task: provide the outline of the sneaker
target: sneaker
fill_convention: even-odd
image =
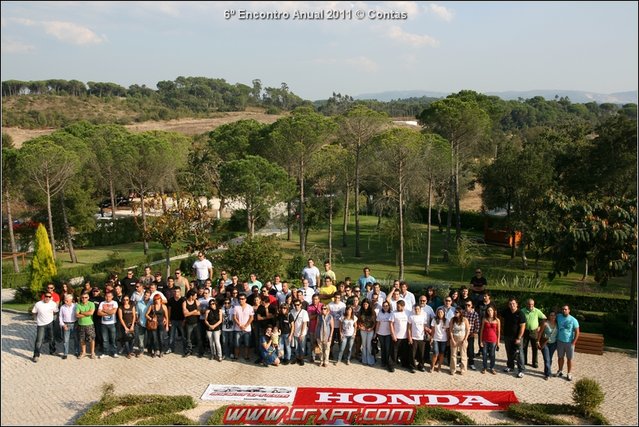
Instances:
[[[106,355],[104,354],[102,354],[97,358],[102,359],[106,357]]]
[[[564,375],[562,371],[558,371],[555,375],[555,376],[560,378],[564,376]]]
[[[481,372],[481,374],[485,374],[486,373],[486,369],[482,369]]]
[[[566,378],[568,381],[572,381],[573,377],[572,378],[572,374],[568,373]]]
[[[524,373],[523,372],[519,372],[517,375],[518,378],[522,378],[524,377]]]
[[[171,349],[167,349],[164,354],[171,354],[172,352],[172,350]]]
[[[345,364],[348,365],[350,365],[350,360],[346,360]]]
[[[477,369],[474,364],[471,364],[470,367],[470,369],[476,371]]]
[[[418,370],[421,372],[425,372],[426,370],[424,366],[420,366],[422,367],[418,367]]]
[[[396,368],[393,367],[389,368],[389,372],[393,373],[394,371],[395,373],[395,369]]]
[[[544,376],[544,380],[548,381],[549,380],[549,376]]]
[[[34,356],[32,359],[33,362],[36,363],[38,362],[39,358],[38,356]]]
[[[412,373],[416,373],[415,369],[413,368],[409,368],[409,372]]]
[[[507,368],[509,367],[503,369],[504,374],[505,373],[509,373],[513,371],[513,369],[511,368]]]
[[[67,355],[63,355],[61,358],[63,359],[61,360],[66,360],[67,359]]]
[[[115,353],[111,356],[114,358],[118,358],[120,356],[116,353]]]

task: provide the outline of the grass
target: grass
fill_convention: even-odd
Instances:
[[[609,421],[601,414],[595,411],[587,413],[579,407],[575,405],[563,404],[537,404],[517,403],[509,406],[506,414],[513,419],[524,422],[528,424],[541,425],[571,425],[572,423],[566,421],[556,416],[559,415],[570,415],[582,418],[585,425],[610,425]]]
[[[415,416],[412,424],[417,425],[431,424],[426,422],[432,420],[439,422],[439,424],[462,425],[474,425],[476,424],[474,420],[458,411],[448,409],[440,407],[421,406],[416,408]]]
[[[405,249],[405,271],[404,278],[411,284],[435,284],[444,283],[457,286],[468,283],[476,266],[481,268],[491,288],[498,287],[502,277],[506,277],[510,283],[514,277],[535,276],[534,259],[528,259],[528,269],[523,270],[518,250],[516,258],[510,259],[510,248],[480,244],[481,255],[464,271],[451,262],[442,262],[442,256],[445,245],[445,233],[439,233],[437,226],[433,227],[431,235],[431,262],[429,274],[425,274],[427,225],[421,224],[413,224],[412,245],[408,244]],[[354,217],[350,222],[346,241],[348,246],[342,247],[341,223],[337,223],[334,229],[333,245],[334,253],[332,266],[339,278],[349,276],[355,281],[361,275],[363,266],[369,266],[374,277],[382,282],[398,278],[399,268],[397,264],[395,251],[384,236],[376,230],[377,218],[370,216],[360,216],[360,246],[362,258],[355,257]],[[539,264],[539,275],[545,286],[545,290],[560,293],[572,293],[576,291],[587,293],[607,294],[617,296],[621,294],[628,295],[629,277],[612,278],[604,289],[591,279],[584,284],[580,282],[583,273],[571,273],[567,276],[556,277],[552,282],[548,282],[547,275],[551,266],[551,260],[541,260]],[[309,231],[307,249],[315,245],[327,254],[328,240],[327,229]],[[285,241],[281,244],[290,257],[299,252],[299,234],[294,233],[291,241]],[[483,238],[483,233],[463,231],[470,238]],[[323,260],[316,260],[316,264],[320,264],[320,271]]]

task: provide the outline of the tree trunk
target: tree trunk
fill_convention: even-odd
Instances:
[[[291,239],[291,202],[289,199],[287,202],[287,241],[290,241]]]
[[[456,243],[461,239],[461,220],[460,205],[459,182],[459,162],[456,162],[455,169],[455,177],[454,196],[456,219]]]
[[[170,259],[170,248],[166,248],[165,246],[165,251],[166,271],[166,275],[167,281],[170,276],[171,272]]]
[[[453,198],[449,197],[447,204],[448,204],[447,211],[446,234],[445,245],[445,249],[450,252],[451,238],[452,219],[453,211]],[[452,181],[454,178],[451,177],[451,188],[454,184]]]
[[[168,210],[166,202],[166,194],[164,193],[164,189],[161,189],[160,194],[161,203],[163,214],[166,214]]]
[[[53,226],[51,206],[51,197],[49,183],[48,178],[46,181],[47,211],[48,215],[49,231],[52,248],[53,258],[55,262],[56,259],[56,254],[55,239],[54,235]]]
[[[300,165],[300,178],[299,176],[300,184],[300,220],[299,225],[300,245],[300,249],[303,254],[305,254],[305,239],[306,237],[304,227],[304,220],[305,222],[304,213],[304,164],[303,159]]]
[[[253,209],[249,207],[248,203],[246,208],[247,214],[247,228],[249,237],[252,237],[254,234],[254,230],[255,220],[253,216]]]
[[[428,219],[427,242],[427,246],[426,267],[425,271],[428,276],[429,272],[431,255],[431,226],[432,204],[432,176],[429,181],[428,190]]]
[[[5,199],[3,204],[6,206],[7,213],[8,227],[9,232],[11,249],[12,253],[13,267],[15,273],[19,273],[20,270],[17,255],[17,248],[13,228],[13,222],[11,208],[11,199],[10,194],[7,187],[5,190]]]
[[[328,257],[329,263],[333,264],[332,263],[332,251],[333,245],[332,241],[333,237],[333,197],[331,194],[329,197],[329,219],[328,242]]]
[[[348,210],[349,204],[350,186],[346,185],[345,199],[344,206],[343,220],[342,239],[342,247],[347,247],[347,237],[346,239],[348,224]]]
[[[355,152],[356,156],[355,161],[355,257],[361,257],[360,242],[360,234],[359,211],[360,208],[359,203],[359,195],[360,177],[359,168],[360,148],[358,140]]]
[[[109,187],[111,203],[112,217],[112,219],[114,219],[116,215],[116,199],[114,185],[112,177],[109,181]]]
[[[630,293],[629,315],[628,322],[630,326],[634,325],[636,320],[635,318],[636,312],[636,304],[635,297],[636,299],[637,281],[637,262],[636,259],[631,268]]]
[[[526,252],[526,241],[525,243],[526,236],[524,232],[522,232],[521,248],[522,268],[523,270],[527,270],[528,266]]]
[[[67,242],[71,263],[78,263],[77,257],[74,249],[71,232],[67,217],[65,204],[64,191],[61,191],[61,200],[63,220],[64,227],[67,239]]]
[[[588,258],[586,256],[584,263],[585,261],[585,270],[581,280],[583,282],[585,282],[588,276],[589,270]]]
[[[404,236],[403,232],[404,228],[403,217],[403,176],[403,164],[400,163],[399,168],[398,174],[399,184],[399,279],[402,280],[404,279]]]
[[[140,193],[141,201],[141,212],[143,227],[142,235],[143,239],[143,251],[144,255],[147,255],[148,251],[147,231],[146,220],[146,213],[145,208],[144,193]]]

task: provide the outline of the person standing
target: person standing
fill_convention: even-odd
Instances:
[[[472,297],[475,307],[481,302],[482,295],[485,290],[487,285],[487,281],[482,272],[480,268],[475,268],[475,275],[470,279],[470,283],[472,291]]]
[[[363,275],[359,277],[358,281],[357,283],[359,287],[362,294],[366,296],[366,284],[369,283],[372,285],[376,282],[376,280],[370,273],[370,268],[368,267],[364,267],[363,270]]]
[[[548,314],[548,319],[539,330],[538,337],[538,346],[542,353],[544,364],[544,379],[548,380],[552,374],[552,359],[557,347],[557,337],[558,331],[556,317],[556,313],[552,311]]]
[[[337,291],[337,289],[330,278],[324,278],[324,285],[319,288],[317,292],[319,294],[321,302],[324,304],[329,304],[332,300]],[[309,284],[310,287],[310,281]]]
[[[252,328],[251,328],[254,318],[254,310],[252,306],[247,303],[247,297],[243,295],[239,297],[240,305],[236,306],[233,311],[234,315],[235,329],[235,351],[236,359],[239,360],[240,354],[240,349],[244,347],[244,357],[245,361],[249,361],[249,355],[251,335]]]
[[[181,294],[181,287],[175,286],[172,297],[168,300],[167,304],[170,322],[169,344],[166,353],[168,354],[175,351],[175,346],[178,333],[183,338],[183,327],[184,320],[183,303],[185,299]]]
[[[507,367],[503,370],[507,373],[512,372],[517,363],[517,377],[523,379],[525,368],[522,351],[522,341],[526,323],[526,318],[522,311],[518,309],[518,304],[515,298],[510,298],[508,302],[508,308],[502,311],[502,318],[504,319],[503,330],[504,339],[507,355]]]
[[[456,372],[457,362],[457,352],[459,349],[461,356],[461,366],[460,375],[464,375],[467,367],[467,352],[468,338],[470,331],[470,326],[468,320],[463,315],[463,310],[461,307],[457,307],[453,318],[450,322],[449,330],[450,342],[450,373],[452,376]]]
[[[324,278],[329,277],[332,281],[332,283],[337,283],[336,276],[335,272],[332,270],[330,261],[329,260],[325,260],[324,262],[324,266],[325,270],[321,275],[321,279],[326,279]]]
[[[435,313],[435,317],[431,323],[431,331],[433,343],[433,353],[432,355],[430,372],[436,371],[440,371],[447,345],[448,339],[449,321],[446,319],[443,307],[438,307]]]
[[[389,358],[389,371],[393,373],[395,369],[394,367],[399,361],[403,367],[410,370],[413,369],[413,361],[411,352],[408,351],[408,314],[404,311],[405,303],[403,300],[398,300],[396,306],[396,311],[392,312],[390,326],[392,343],[391,341],[391,354]]]
[[[557,330],[558,328],[557,339],[558,371],[556,375],[558,377],[563,377],[564,356],[567,360],[567,373],[566,378],[568,381],[572,381],[572,361],[574,354],[574,350],[580,334],[580,328],[578,320],[570,315],[570,309],[568,305],[564,305],[562,308],[562,313],[557,316]]]
[[[79,349],[76,325],[77,316],[76,315],[76,305],[73,301],[73,294],[66,294],[64,297],[64,304],[60,306],[59,322],[61,330],[63,334],[63,340],[64,350],[62,360],[67,359],[71,338],[75,344],[73,350],[76,357],[79,353]]]
[[[309,330],[309,313],[305,310],[302,307],[302,302],[298,300],[293,303],[294,308],[291,312],[292,324],[292,329],[291,333],[294,337],[297,363],[302,366],[304,366],[304,360],[306,349],[306,337]],[[319,301],[319,297],[315,296],[313,300],[313,305],[309,305],[309,312],[310,312],[311,307],[319,307],[320,311],[323,307]],[[311,336],[311,343],[314,344],[315,332]],[[319,315],[316,315],[314,321],[316,326]],[[313,353],[311,356],[311,360],[313,363]]]
[[[482,350],[483,366],[481,373],[484,374],[489,367],[488,363],[488,359],[490,359],[490,373],[496,376],[495,365],[495,353],[499,348],[499,344],[501,333],[501,325],[500,320],[496,315],[495,307],[491,305],[486,308],[485,314],[486,314],[482,321],[480,332],[480,349]]]
[[[193,352],[194,340],[197,347],[198,353],[202,353],[202,343],[200,338],[198,326],[200,313],[198,306],[198,302],[196,298],[197,294],[196,290],[192,289],[187,292],[187,297],[183,302],[182,308],[184,317],[183,342],[183,357],[189,357]]]
[[[475,344],[475,340],[478,336],[479,331],[480,327],[479,315],[474,309],[472,300],[469,298],[461,300],[464,305],[465,310],[463,312],[464,317],[467,319],[470,327],[470,332],[468,336],[467,354],[469,369],[476,370],[474,362],[475,353],[474,350]]]
[[[390,304],[386,301],[382,302],[382,307],[376,318],[376,323],[375,334],[378,337],[381,350],[381,363],[382,367],[387,368],[390,366],[389,361],[391,353],[391,343],[392,341],[391,336],[390,323],[392,320],[392,314]]]
[[[352,356],[352,350],[354,341],[358,318],[354,315],[352,306],[347,306],[344,313],[341,323],[339,354],[335,362],[335,366],[341,359],[347,349],[348,353],[345,362],[346,366],[350,364],[350,360]]]
[[[193,263],[192,267],[194,274],[196,277],[198,287],[203,287],[207,279],[213,279],[213,267],[211,262],[207,259],[205,257],[203,252],[198,252],[198,259]]]
[[[93,315],[96,310],[95,308],[95,304],[89,300],[89,292],[83,292],[80,297],[80,301],[76,305],[76,317],[78,321],[80,348],[80,354],[77,356],[79,360],[84,357],[86,353],[86,343],[88,342],[90,346],[90,358],[95,360],[95,338],[96,336]]]
[[[532,356],[532,362],[531,364],[533,368],[538,368],[538,341],[537,339],[541,321],[542,326],[546,319],[546,317],[543,312],[535,307],[535,303],[533,299],[527,299],[527,306],[521,310],[524,314],[526,318],[526,326],[523,337],[522,349],[524,357],[524,364],[528,366],[528,345],[530,344]]]
[[[148,308],[152,303],[150,297],[151,291],[148,289],[143,292],[143,299],[136,301],[136,306],[137,321],[135,327],[135,338],[138,350],[135,354],[136,358],[140,357],[140,355],[144,353],[145,347],[148,343],[146,325],[146,318],[145,314]]]
[[[176,269],[178,270],[175,270],[175,284],[177,288],[178,286],[181,290],[182,295],[186,295],[187,292],[189,287],[189,282],[187,278],[182,275],[182,271],[180,269]]]
[[[133,345],[135,333],[135,328],[137,315],[135,305],[132,304],[129,296],[124,296],[121,305],[118,310],[118,320],[122,328],[123,337],[122,335],[123,351],[127,359],[129,359],[134,355],[133,350]]]
[[[334,317],[331,313],[328,306],[324,305],[321,313],[317,320],[317,324],[315,334],[317,343],[320,347],[321,351],[320,364],[321,367],[327,367],[333,338],[334,326]]]
[[[101,326],[103,341],[103,352],[100,358],[102,358],[109,353],[110,353],[112,357],[117,358],[118,357],[116,339],[116,327],[118,304],[113,298],[113,292],[105,292],[105,300],[98,305],[98,314],[101,318]]]
[[[56,350],[56,342],[53,335],[53,327],[55,315],[58,311],[58,305],[52,300],[52,292],[47,290],[43,296],[43,300],[37,302],[33,307],[32,312],[36,321],[37,328],[35,344],[33,357],[32,359],[34,363],[37,363],[41,353],[41,347],[45,337],[47,334],[49,337],[49,352],[52,356]]]
[[[309,288],[316,289],[320,284],[320,272],[318,268],[314,264],[313,259],[309,258],[307,261],[307,266],[302,270],[301,275],[301,279],[307,279],[309,283]]]
[[[151,357],[162,357],[164,348],[164,339],[165,333],[168,333],[169,325],[168,310],[166,306],[162,301],[160,295],[155,295],[152,303],[147,310],[145,315],[147,320],[147,328],[149,332]],[[155,321],[156,325],[155,329],[149,329],[148,326],[150,321]]]
[[[417,361],[417,367],[419,371],[424,372],[425,370],[424,360],[425,332],[427,318],[426,314],[422,312],[422,307],[416,304],[414,307],[414,313],[409,316],[408,321],[409,325],[408,330],[408,341],[412,355],[412,359]],[[412,374],[415,372],[414,368],[411,364],[409,370]]]
[[[221,328],[223,317],[222,309],[218,307],[218,302],[214,299],[209,300],[209,307],[206,311],[205,316],[205,324],[207,328],[206,335],[208,339],[210,348],[211,349],[210,360],[216,359],[218,362],[222,362],[222,349],[220,340],[221,336]]]
[[[134,277],[134,272],[132,269],[128,269],[126,275],[120,282],[126,295],[132,295],[136,290],[136,284],[138,283],[138,279]]]
[[[366,298],[361,302],[361,307],[359,311],[359,320],[357,323],[361,338],[361,361],[363,365],[375,366],[375,358],[372,347],[372,340],[375,334],[375,330],[377,325],[377,317],[371,303]]]

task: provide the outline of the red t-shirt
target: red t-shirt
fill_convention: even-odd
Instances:
[[[57,304],[59,304],[61,300],[61,299],[60,295],[53,291],[51,293],[52,297],[52,301],[53,301]],[[44,299],[44,297],[45,293],[42,293],[41,298],[42,302]]]

